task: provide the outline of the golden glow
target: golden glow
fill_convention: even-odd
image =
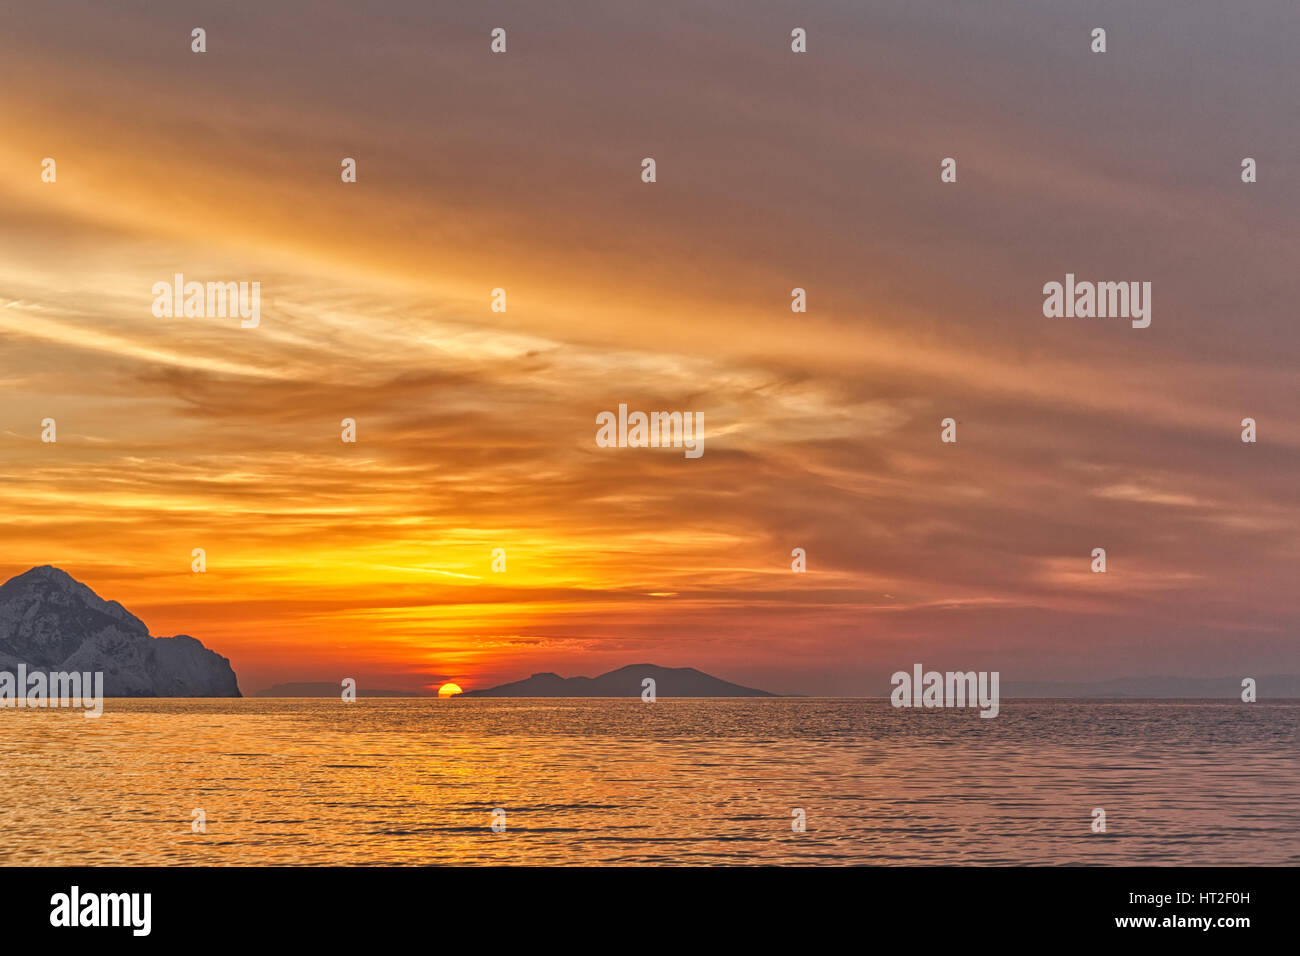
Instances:
[[[439,687],[438,696],[441,698],[451,697],[462,693],[461,687],[457,684],[453,682],[448,682]]]
[[[41,76],[40,97],[0,84],[0,579],[52,563],[141,617],[155,635],[191,634],[231,661],[247,694],[275,683],[357,677],[361,685],[426,691],[452,672],[477,689],[547,671],[587,676],[636,662],[695,667],[772,691],[862,693],[924,645],[928,659],[988,653],[1066,674],[1096,632],[1159,667],[1173,647],[1214,649],[1249,632],[1281,649],[1293,606],[1297,505],[1277,466],[1300,449],[1300,417],[1293,414],[1295,345],[1285,297],[1260,294],[1226,340],[1210,318],[1219,288],[1268,288],[1295,260],[1294,237],[1250,210],[1182,182],[1143,183],[1110,170],[1068,126],[1048,141],[1031,111],[1003,110],[969,123],[940,60],[916,78],[883,138],[811,107],[792,138],[768,109],[794,95],[785,68],[754,70],[753,86],[696,97],[701,73],[684,68],[654,88],[655,139],[692,143],[690,164],[664,163],[657,186],[639,182],[640,130],[615,146],[594,117],[620,111],[622,91],[588,84],[595,61],[537,60],[536,85],[420,84],[423,47],[379,24],[337,22],[336,47],[359,32],[400,60],[368,74],[364,96],[337,98],[324,45],[259,57],[257,30],[240,35],[260,82],[221,84],[177,40],[178,71],[145,30],[108,5],[89,5],[67,31],[54,13],[25,16],[0,60],[13,76]],[[1196,275],[1149,330],[1043,320],[1039,289],[1090,250],[1069,236],[1142,235],[1144,267],[1172,276],[1188,261],[1185,238],[1210,217],[1225,258]],[[702,412],[705,452],[595,448],[595,415],[618,407]],[[190,281],[260,281],[261,322],[151,315],[152,286],[180,272]],[[987,209],[1034,224],[1047,204],[1089,228],[1061,231],[1035,265],[986,234]],[[980,164],[980,186],[937,189],[934,130],[957,125]],[[816,60],[826,90],[897,83],[888,62]],[[371,143],[355,185],[340,182],[337,162],[356,143]],[[480,69],[481,50],[445,46],[449,76]],[[1087,552],[1098,543],[1116,549],[1115,572],[1092,576]],[[1236,440],[1245,414],[1268,424],[1258,447]],[[810,311],[791,315],[793,286],[808,288]],[[939,443],[941,419],[959,421],[958,443]],[[494,287],[508,288],[508,312],[490,311]],[[793,548],[807,549],[807,574],[791,573]],[[730,105],[733,126],[719,139],[715,116]],[[57,181],[41,181],[44,156],[58,159]],[[57,419],[57,443],[40,441],[44,418]],[[957,117],[936,123],[934,103],[951,103]],[[356,421],[356,443],[341,441],[342,420]],[[142,110],[168,123],[123,124]],[[195,548],[206,550],[206,572],[190,570]],[[1190,638],[1171,622],[1202,621]]]

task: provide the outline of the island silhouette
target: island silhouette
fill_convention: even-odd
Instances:
[[[0,671],[13,672],[21,666],[26,674],[80,672],[103,673],[103,694],[107,697],[241,697],[236,677],[228,659],[217,654],[190,636],[152,637],[146,625],[117,602],[103,600],[94,591],[59,568],[47,565],[30,569],[0,585]]]
[[[626,666],[597,676],[564,678],[551,672],[536,673],[528,678],[484,689],[466,691],[454,697],[581,697],[640,698],[644,690],[643,679],[648,678],[655,680],[655,697],[775,697],[779,695],[729,682],[689,667],[673,668],[647,663]],[[294,682],[279,684],[254,692],[253,696],[261,698],[284,697],[339,697],[340,682]],[[357,697],[437,697],[433,692],[374,689],[357,686]]]
[[[775,697],[779,695],[729,682],[690,667],[672,668],[644,663],[630,665],[593,677],[579,677],[563,678],[552,672],[535,673],[528,678],[485,689],[467,691],[457,696],[470,697],[641,697],[645,678],[653,679],[655,697]]]

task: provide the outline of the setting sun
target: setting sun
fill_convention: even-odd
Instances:
[[[439,688],[438,695],[441,699],[461,694],[462,690],[460,686],[453,682],[449,682],[444,684]]]

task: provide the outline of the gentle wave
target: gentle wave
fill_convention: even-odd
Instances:
[[[1292,864],[1300,862],[1300,702],[1244,704],[1223,701],[1004,701],[998,718],[986,721],[970,710],[895,710],[882,700],[661,700],[651,706],[636,700],[358,700],[111,700],[97,721],[65,711],[0,710],[0,751],[9,790],[0,812],[0,861],[8,865],[511,864]],[[1107,831],[1092,833],[1093,808],[1105,809]],[[793,810],[806,813],[806,832],[791,831]],[[191,832],[196,808],[206,815],[206,833]],[[490,829],[496,808],[505,810],[505,832]]]

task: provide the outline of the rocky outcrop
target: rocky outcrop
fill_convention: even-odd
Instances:
[[[115,601],[106,601],[57,567],[36,567],[0,585],[0,670],[12,671],[22,662],[29,671],[103,672],[105,697],[240,697],[237,679],[227,659],[205,648],[197,639],[184,635],[162,639],[150,636],[146,625]]]

